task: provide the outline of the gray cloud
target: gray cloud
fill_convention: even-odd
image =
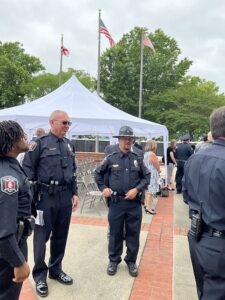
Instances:
[[[55,73],[59,71],[59,51],[61,34],[64,33],[64,44],[70,51],[70,57],[64,57],[63,67],[65,71],[69,66],[78,69],[83,69],[95,76],[97,72],[98,14],[98,9],[102,8],[102,18],[114,39],[119,40],[123,34],[128,32],[136,26],[146,27],[151,31],[161,28],[166,34],[172,37],[177,41],[182,53],[181,57],[187,57],[194,61],[189,73],[216,82],[221,91],[225,91],[225,63],[224,59],[225,47],[224,27],[225,23],[225,2],[220,0],[191,0],[187,1],[181,0],[142,0],[138,2],[134,0],[115,1],[91,0],[47,0],[1,0],[0,21],[0,40],[4,42],[9,41],[21,41],[27,53],[39,57],[48,72]],[[102,36],[102,52],[108,45],[108,41]]]

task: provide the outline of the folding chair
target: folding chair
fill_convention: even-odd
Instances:
[[[90,208],[93,208],[96,200],[103,201],[104,204],[106,205],[104,197],[102,196],[102,192],[99,190],[97,185],[95,182],[94,178],[91,174],[87,174],[83,176],[83,182],[86,189],[86,191],[83,197],[83,201],[81,207],[80,213],[82,213],[85,203],[88,203]]]

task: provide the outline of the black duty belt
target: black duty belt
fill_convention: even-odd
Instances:
[[[54,185],[56,184],[52,185],[44,183],[40,183],[41,189],[49,191],[49,189],[51,189],[53,185],[54,187],[54,192],[59,192],[63,191],[68,190],[69,185],[68,184],[64,185]]]
[[[139,201],[139,199],[137,196],[136,198],[131,200],[129,199],[125,199],[125,196],[115,195],[111,195],[110,199],[111,199],[112,202],[116,203],[122,201]]]
[[[211,236],[219,238],[225,239],[225,231],[220,231],[204,225],[203,233],[204,232],[205,234],[205,232],[209,234],[209,236]]]

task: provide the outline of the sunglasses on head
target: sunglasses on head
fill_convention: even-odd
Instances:
[[[61,122],[63,125],[67,125],[71,126],[72,124],[72,122],[70,121],[63,121]]]

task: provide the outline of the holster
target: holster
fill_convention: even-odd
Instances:
[[[32,217],[19,217],[17,220],[18,227],[17,228],[17,238],[18,244],[22,238],[23,237],[27,237],[31,235],[34,229],[35,225],[35,219]]]
[[[33,201],[35,204],[35,205],[37,204],[39,199],[40,185],[39,183],[35,181],[36,182],[31,182],[31,189],[33,196]]]

